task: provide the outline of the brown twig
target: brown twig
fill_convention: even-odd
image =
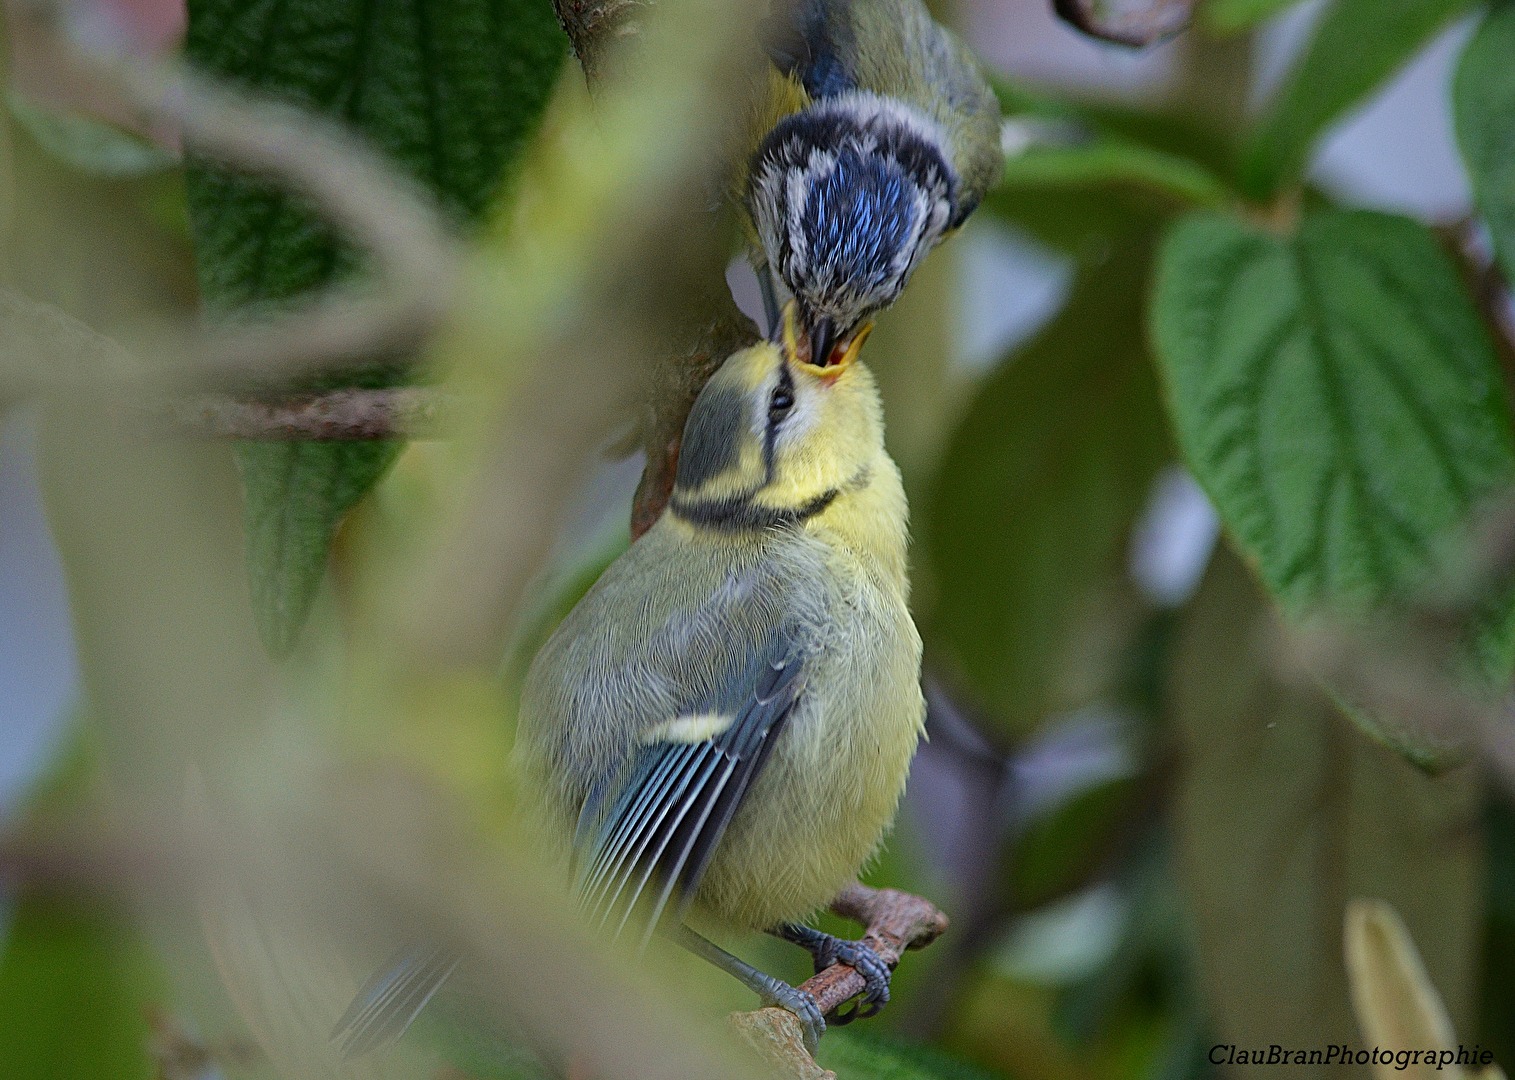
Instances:
[[[1053,9],[1058,16],[1084,33],[1105,41],[1133,47],[1143,47],[1171,38],[1188,27],[1192,19],[1194,0],[1053,0]]]
[[[898,890],[877,889],[853,883],[832,903],[831,911],[867,927],[861,941],[872,949],[893,971],[905,951],[927,946],[943,933],[949,924],[946,915],[925,899]],[[801,1024],[792,1013],[774,1006],[730,1015],[730,1023],[745,1040],[784,1075],[809,1080],[822,1080],[835,1075],[821,1068],[804,1048]],[[834,964],[800,985],[815,998],[823,1013],[828,1015],[866,990],[865,978],[849,965]]]

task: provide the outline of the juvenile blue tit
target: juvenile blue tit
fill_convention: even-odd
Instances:
[[[788,348],[764,342],[732,355],[703,388],[689,417],[672,501],[652,528],[611,565],[540,649],[525,682],[514,757],[526,791],[575,867],[574,889],[592,925],[645,943],[657,927],[738,977],[764,1000],[799,1015],[812,1047],[826,1028],[814,998],[725,953],[684,924],[773,933],[810,949],[818,971],[836,961],[854,966],[869,982],[864,998],[845,1019],[874,1012],[887,1000],[890,970],[871,950],[802,925],[850,883],[879,846],[895,814],[925,717],[920,682],[921,642],[907,607],[907,508],[898,470],[884,448],[880,403],[873,378],[852,348],[824,368],[796,358],[792,307]],[[403,1028],[451,967],[445,958],[422,949],[365,989],[338,1029],[349,1051],[363,1050]]]
[[[796,299],[802,334],[814,362],[824,365],[834,349],[843,352],[875,313],[896,301],[923,255],[967,218],[998,178],[1002,167],[999,106],[969,50],[931,17],[921,0],[792,0],[787,21],[769,49],[776,69],[754,127],[762,138],[739,180],[771,324],[788,296]]]

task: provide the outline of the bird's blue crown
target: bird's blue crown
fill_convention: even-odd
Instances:
[[[785,119],[769,134],[755,156],[750,173],[748,203],[772,271],[812,314],[829,316],[845,329],[896,299],[917,262],[953,223],[956,179],[929,126],[874,98],[818,104]]]

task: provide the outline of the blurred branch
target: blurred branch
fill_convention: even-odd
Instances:
[[[171,424],[188,433],[205,436],[265,440],[356,440],[437,437],[450,410],[447,394],[432,387],[399,388],[349,388],[279,400],[249,399],[210,393],[186,400],[173,395],[138,408],[146,425]],[[142,372],[143,365],[126,347],[52,306],[0,288],[0,383],[10,395],[38,390],[38,371],[52,372],[54,382],[97,391]]]
[[[204,436],[260,440],[368,440],[394,438],[435,438],[442,432],[449,408],[446,395],[430,387],[400,387],[396,388],[347,388],[280,401],[256,400],[207,395],[170,407],[169,416],[186,431]]]
[[[33,20],[36,39],[52,48],[51,61],[61,70],[72,70],[154,119],[176,124],[191,151],[276,182],[310,201],[318,212],[367,256],[373,272],[366,284],[334,290],[316,300],[284,308],[277,315],[213,329],[185,341],[172,339],[162,351],[186,365],[192,358],[220,376],[263,379],[293,376],[390,355],[416,346],[450,311],[458,281],[459,247],[430,199],[339,126],[295,109],[216,85],[176,65],[148,62],[81,44],[92,40],[88,28],[69,25],[69,8],[38,4],[21,6],[20,14]]]
[[[947,916],[925,899],[893,889],[875,889],[853,883],[830,905],[833,912],[867,927],[862,939],[893,971],[905,951],[928,946],[948,928]],[[808,1080],[821,1080],[835,1075],[820,1068],[804,1048],[800,1023],[790,1012],[774,1006],[730,1015],[730,1023],[751,1046],[786,1075]],[[833,964],[800,986],[815,998],[823,1014],[829,1014],[866,989],[864,977],[847,964]]]
[[[631,507],[630,534],[636,540],[657,520],[671,495],[686,419],[703,385],[729,354],[756,341],[756,331],[730,298],[718,260],[712,259],[708,274],[715,280],[712,288],[702,290],[692,307],[699,312],[688,340],[669,342],[648,364],[638,433],[646,464]],[[591,91],[596,91],[623,66],[628,54],[627,41],[641,33],[632,17],[655,6],[657,0],[554,0],[555,10],[581,64]],[[717,217],[702,202],[688,210],[679,228],[686,236],[707,235],[719,255],[719,233],[712,228]]]
[[[1194,0],[1053,0],[1053,9],[1058,16],[1084,33],[1104,41],[1135,47],[1144,47],[1170,38],[1189,27],[1193,14]]]

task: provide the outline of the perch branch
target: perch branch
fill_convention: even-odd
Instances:
[[[943,933],[949,924],[946,915],[924,898],[891,889],[874,889],[856,883],[844,890],[830,906],[833,912],[867,927],[862,939],[893,971],[905,951],[927,946]],[[804,1048],[800,1023],[790,1012],[774,1006],[730,1015],[730,1022],[740,1035],[769,1062],[783,1071],[783,1075],[812,1080],[835,1076],[819,1067]],[[864,977],[848,965],[834,964],[806,981],[800,988],[814,996],[822,1012],[828,1015],[867,989]]]
[[[1188,27],[1192,19],[1194,0],[1053,0],[1053,9],[1058,16],[1085,34],[1106,41],[1132,47],[1143,47],[1171,38]]]

